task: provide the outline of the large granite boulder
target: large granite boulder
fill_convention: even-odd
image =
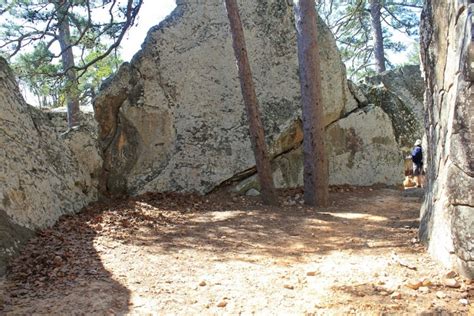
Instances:
[[[103,192],[133,194],[149,191],[194,191],[205,194],[223,183],[244,178],[255,172],[255,164],[248,134],[247,120],[243,104],[224,2],[218,0],[181,0],[170,17],[150,31],[140,51],[129,64],[124,64],[116,75],[107,82],[94,102],[104,160]],[[322,88],[332,165],[332,183],[365,184],[385,183],[389,184],[402,183],[403,160],[393,136],[393,129],[387,115],[379,108],[358,109],[359,104],[349,89],[344,68],[334,39],[328,28],[320,21],[319,28],[319,41],[321,48]],[[275,162],[285,165],[290,151],[301,145],[301,133],[298,129],[301,114],[296,39],[292,2],[285,0],[239,0],[249,54],[270,152]],[[288,163],[286,170],[292,170],[292,175],[283,170],[277,171],[277,186],[289,186],[292,182],[301,183],[296,161]],[[290,153],[295,159],[299,159],[297,154]]]
[[[326,130],[326,142],[329,159],[329,181],[331,185],[342,185],[349,184],[359,186],[368,186],[377,184],[390,185],[400,185],[403,177],[403,161],[390,118],[381,108],[373,105],[368,105],[357,110],[329,125]],[[277,188],[295,188],[303,185],[303,156],[301,143],[302,137],[301,125],[297,125],[296,131],[289,134],[297,137],[292,138],[297,146],[273,159],[272,164],[274,183]],[[255,175],[234,184],[233,190],[244,193],[251,189],[259,189],[258,181]]]
[[[427,151],[427,173],[428,179],[427,192],[421,214],[420,236],[428,245],[429,252],[448,267],[457,269],[467,277],[474,278],[474,152],[473,137],[474,133],[473,74],[474,51],[472,17],[474,5],[463,1],[448,0],[446,1],[429,1],[425,4],[422,16],[422,45],[421,49],[425,78],[427,86],[425,94],[425,108],[427,117],[426,128],[428,146]]]
[[[31,236],[35,229],[52,225],[59,216],[77,211],[90,202],[96,200],[98,195],[97,182],[101,164],[97,143],[94,139],[94,126],[86,126],[62,135],[56,132],[53,117],[26,104],[21,95],[12,73],[5,60],[0,59],[0,149],[0,239],[0,274],[4,272],[6,260],[16,252],[21,243]]]
[[[402,183],[403,161],[395,136],[390,118],[380,107],[369,105],[339,120],[327,128],[326,140],[329,157],[330,184],[347,184],[365,186],[377,184],[396,185]]]
[[[405,154],[409,152],[417,139],[422,139],[424,134],[424,114],[423,103],[424,83],[419,65],[408,65],[371,77],[367,77],[360,86],[364,92],[368,102],[376,105],[380,107],[389,115],[395,134],[396,139],[401,149]]]

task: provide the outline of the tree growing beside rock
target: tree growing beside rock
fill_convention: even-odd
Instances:
[[[303,142],[304,168],[304,199],[306,204],[317,206],[326,206],[328,201],[328,164],[326,153],[324,136],[325,132],[323,107],[321,93],[321,81],[319,53],[319,48],[317,40],[317,27],[315,5],[314,0],[300,0],[295,2],[295,8],[296,24],[298,44],[298,52],[302,106],[302,114],[304,135]]]
[[[79,103],[80,95],[79,78],[85,74],[90,67],[105,59],[119,47],[121,41],[129,27],[133,25],[143,0],[127,0],[125,7],[120,5],[118,0],[101,1],[97,0],[87,0],[67,1],[63,0],[37,1],[15,0],[0,7],[0,12],[6,21],[0,25],[0,48],[11,58],[26,51],[34,51],[34,60],[37,66],[30,69],[30,76],[61,79],[61,87],[67,101],[68,117],[68,127],[79,125]],[[49,64],[57,64],[58,59],[61,67],[48,67]],[[99,47],[103,48],[97,53]]]
[[[239,72],[240,83],[249,123],[250,131],[250,137],[255,157],[257,172],[263,201],[267,204],[277,204],[277,197],[274,186],[270,161],[267,148],[265,141],[265,136],[260,113],[249,61],[245,42],[245,38],[239,12],[238,6],[235,0],[225,0],[232,35],[234,51],[238,66]]]

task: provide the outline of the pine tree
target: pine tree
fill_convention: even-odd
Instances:
[[[249,122],[250,137],[255,157],[258,177],[261,189],[262,198],[265,204],[277,204],[277,197],[274,187],[270,161],[265,141],[264,131],[258,106],[257,98],[253,81],[252,74],[248,58],[243,29],[236,0],[225,0],[232,35],[234,51],[238,66],[242,93],[246,109]]]
[[[19,55],[12,64],[12,67],[18,78],[21,87],[30,91],[36,96],[39,107],[50,107],[54,104],[57,106],[63,106],[62,90],[58,78],[50,76],[50,74],[61,72],[61,65],[45,62],[44,59],[49,60],[53,58],[52,54],[47,48],[45,43],[41,42],[30,52],[24,53]]]
[[[373,39],[373,47],[374,55],[376,72],[379,73],[386,71],[385,61],[384,44],[381,20],[381,4],[380,0],[370,0],[370,10],[371,20]]]
[[[43,70],[52,70],[42,75],[59,78],[63,78],[68,110],[68,127],[79,125],[79,78],[84,75],[91,66],[110,55],[119,45],[127,29],[132,25],[141,6],[143,0],[128,0],[125,6],[119,6],[119,0],[11,0],[8,5],[0,6],[0,13],[5,21],[0,26],[0,48],[9,55],[10,59],[22,52],[32,50],[40,45],[44,46],[41,51],[36,50],[36,54],[43,52],[43,56],[37,56],[43,65],[48,64],[53,64],[60,58],[61,70],[44,68]],[[85,61],[90,51],[102,43],[108,43],[106,48],[92,59]]]
[[[320,14],[331,29],[336,39],[344,61],[348,67],[349,74],[354,77],[360,77],[383,71],[388,68],[393,68],[393,64],[387,57],[387,52],[399,52],[407,49],[405,43],[392,37],[396,32],[400,32],[418,42],[419,16],[424,0],[359,0],[349,1],[321,0],[317,6]]]
[[[303,141],[304,167],[304,199],[306,204],[316,206],[326,206],[328,202],[328,163],[326,155],[324,136],[324,115],[321,94],[321,82],[319,48],[317,40],[317,25],[315,5],[314,0],[297,0],[295,4],[296,27],[297,31],[300,80],[302,100],[302,112],[304,136]]]

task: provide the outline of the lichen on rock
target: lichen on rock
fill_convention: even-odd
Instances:
[[[98,120],[104,161],[104,192],[135,194],[148,191],[191,191],[207,193],[223,183],[244,178],[255,165],[248,134],[247,120],[242,100],[224,3],[216,0],[210,1],[184,0],[178,2],[175,12],[166,20],[149,32],[141,51],[104,86],[95,102],[96,116]],[[260,107],[270,152],[275,164],[283,167],[275,167],[277,187],[299,185],[300,171],[298,160],[302,158],[290,152],[300,146],[302,135],[294,126],[301,118],[297,54],[293,6],[287,0],[263,1],[240,0],[239,4]],[[393,136],[383,135],[364,140],[357,154],[354,149],[338,147],[338,151],[348,150],[354,152],[344,164],[345,170],[334,167],[333,183],[360,184],[386,183],[393,184],[400,182],[403,171],[401,155]],[[321,48],[322,89],[326,126],[336,126],[350,115],[354,115],[360,105],[351,92],[347,83],[345,69],[330,30],[319,20],[319,41]],[[363,132],[366,122],[360,122],[353,127],[355,136]],[[393,128],[380,127],[381,123],[369,122],[388,132],[393,132]],[[379,116],[380,110],[374,108],[376,115],[366,114],[371,119]],[[390,124],[384,115],[382,123]],[[377,159],[362,162],[357,159]],[[364,174],[362,178],[350,174]],[[374,151],[374,155],[367,155],[368,151]],[[340,145],[332,144],[331,150]],[[342,154],[333,161],[342,159]],[[291,163],[286,156],[291,155]]]
[[[469,50],[472,45],[473,32],[472,21],[473,6],[460,1],[449,0],[441,2],[426,2],[422,17],[421,50],[426,83],[425,102],[426,122],[428,146],[427,151],[427,193],[421,213],[420,238],[428,245],[429,252],[447,267],[456,269],[469,278],[474,278],[474,155],[473,139],[474,131],[473,121],[474,113],[472,84],[470,74]]]
[[[59,216],[76,212],[89,203],[98,199],[97,178],[101,163],[93,126],[84,126],[61,136],[56,130],[52,114],[43,112],[26,104],[21,95],[12,72],[4,59],[0,59],[0,149],[0,203],[0,233],[2,240],[0,247],[0,273],[4,270],[6,261],[31,234],[34,230],[52,225]]]

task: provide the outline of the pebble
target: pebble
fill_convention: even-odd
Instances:
[[[308,276],[316,276],[317,272],[315,271],[309,271],[305,274]]]
[[[429,287],[425,286],[422,286],[417,290],[421,293],[426,294],[430,292]]]
[[[392,293],[390,297],[393,299],[401,299],[402,297],[401,293],[399,292],[396,292]]]
[[[246,193],[247,196],[259,196],[260,194],[261,193],[257,190],[252,188],[253,189],[248,190]]]
[[[221,308],[226,307],[227,303],[228,305],[227,301],[223,300],[217,304],[218,305],[216,306]]]
[[[466,299],[461,299],[460,298],[459,303],[463,305],[468,305],[469,303],[470,302]]]
[[[455,278],[458,274],[454,271],[450,271],[446,274],[446,278],[451,279]]]
[[[442,299],[446,298],[446,294],[445,293],[441,291],[437,291],[436,293],[436,297],[440,299]]]
[[[202,281],[199,283],[199,287],[200,285],[202,287],[207,285],[208,284],[204,281]]]
[[[454,288],[460,288],[461,286],[459,282],[457,280],[453,279],[447,279],[444,281],[444,285],[447,287]]]
[[[286,284],[285,283],[284,288],[293,290],[294,288],[294,286],[292,285]]]
[[[63,260],[62,259],[61,257],[56,255],[53,260],[55,266],[59,266],[61,265]]]

